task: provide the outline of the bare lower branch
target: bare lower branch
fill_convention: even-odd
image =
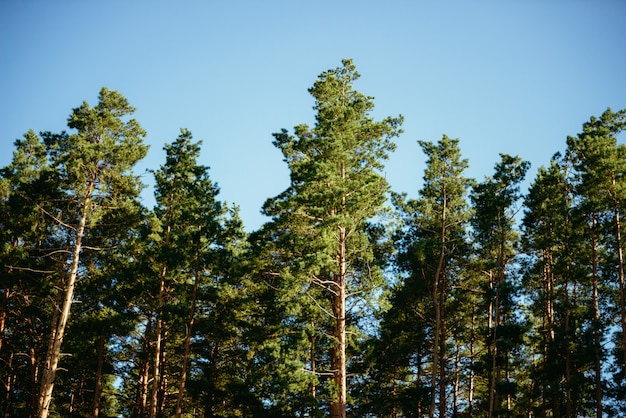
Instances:
[[[9,265],[4,266],[10,270],[11,270],[29,271],[30,272],[46,274],[52,274],[56,272],[55,270],[41,270],[24,267],[13,266]]]
[[[302,368],[301,371],[319,376],[334,376],[334,374],[332,371],[322,372],[314,371],[304,368]]]
[[[309,294],[307,292],[307,296],[317,305],[317,307],[330,317],[334,319],[336,319],[336,317],[330,312],[319,304],[319,302]]]

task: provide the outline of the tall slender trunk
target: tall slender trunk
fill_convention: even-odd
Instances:
[[[596,228],[598,223],[596,214],[593,214],[593,228],[591,232],[592,237],[592,276],[594,320],[593,323],[594,347],[594,363],[595,379],[594,377],[595,390],[596,412],[597,418],[602,418],[603,413],[601,375],[601,348],[600,323],[599,300],[599,291],[598,262]]]
[[[335,339],[335,344],[332,350],[331,359],[331,365],[333,372],[333,381],[337,394],[335,399],[330,403],[330,414],[332,418],[346,418],[347,396],[347,385],[346,332],[346,285],[347,253],[346,249],[347,239],[347,231],[345,225],[339,225],[338,230],[339,234],[337,259],[338,271],[334,276],[334,283],[335,287],[332,292],[332,305],[335,324],[333,335]],[[347,203],[345,194],[341,199],[341,205],[340,209],[342,215],[346,213],[346,207]],[[342,181],[346,180],[346,170],[345,163],[341,163],[340,168],[340,172]]]
[[[564,181],[563,187],[564,204],[562,209],[565,216],[564,221],[564,229],[565,243],[564,252],[567,256],[568,262],[565,263],[564,282],[564,323],[565,361],[566,406],[565,411],[567,417],[572,417],[577,416],[577,399],[575,399],[573,388],[574,380],[573,375],[576,369],[575,355],[573,359],[572,353],[573,335],[576,331],[576,327],[575,318],[573,317],[572,308],[578,305],[577,298],[577,284],[571,269],[572,246],[572,220],[570,216],[570,209],[573,205],[569,181]],[[569,168],[565,170],[569,173]]]
[[[184,344],[184,351],[182,363],[182,368],[178,391],[175,415],[176,418],[180,418],[182,411],[182,405],[185,392],[185,388],[187,377],[187,373],[190,354],[191,339],[193,327],[195,320],[195,316],[197,293],[199,278],[199,266],[196,266],[196,270],[194,276],[191,305],[189,309],[189,315],[186,327],[186,332]]]
[[[598,418],[602,418],[603,414],[602,395],[601,368],[601,341],[599,325],[598,287],[598,283],[596,278],[594,278],[593,286],[594,310],[594,349],[595,359],[594,364],[595,376],[594,380],[595,388],[596,414]]]
[[[423,384],[423,373],[422,356],[418,354],[417,363],[417,368],[416,383],[419,387],[421,392],[421,387]],[[416,406],[417,417],[421,417],[423,408],[422,401],[422,396],[420,392],[420,395],[418,396],[417,407]]]
[[[7,362],[7,378],[4,384],[5,388],[3,415],[4,418],[10,418],[11,398],[11,394],[13,390],[13,383],[15,378],[15,374],[13,368],[13,358],[14,354],[12,351],[9,355],[9,358]]]
[[[489,342],[488,343],[488,354],[491,359],[491,363],[488,375],[488,380],[489,384],[488,391],[488,417],[490,418],[494,415],[495,399],[496,364],[497,350],[496,343],[497,337],[496,322],[496,315],[495,313],[496,307],[491,295],[490,297],[488,311],[488,329],[491,333]],[[489,284],[490,292],[493,292],[496,285],[494,282],[493,273],[490,271]]]
[[[439,356],[440,324],[441,318],[438,296],[439,290],[439,280],[437,276],[435,276],[433,283],[432,297],[435,316],[435,324],[433,332],[432,359],[431,382],[431,398],[429,416],[431,418],[435,418],[436,404],[437,381],[439,366],[438,368]],[[441,258],[443,257],[443,252]]]
[[[346,316],[345,318],[346,308],[346,229],[344,226],[339,226],[339,253],[337,257],[339,272],[334,276],[335,290],[333,294],[333,314],[335,318],[335,326],[333,334],[335,339],[335,346],[333,347],[331,360],[333,373],[333,380],[337,394],[330,406],[330,414],[332,418],[346,418],[347,393],[346,363]]]
[[[475,351],[476,329],[476,322],[475,305],[472,303],[471,335],[470,344],[469,343],[470,357],[469,378],[468,401],[468,407],[467,409],[468,417],[473,418],[474,400],[475,372]]]
[[[618,258],[618,270],[619,292],[618,296],[619,300],[619,305],[621,324],[621,337],[622,361],[623,361],[622,368],[624,375],[624,379],[626,379],[626,307],[625,272],[623,250],[622,246],[620,210],[616,208],[615,212],[616,242],[616,251]]]
[[[564,332],[565,336],[564,340],[566,349],[565,350],[565,367],[566,401],[566,416],[571,417],[575,416],[574,411],[575,400],[572,391],[572,367],[571,343],[572,339],[571,334],[572,325],[571,324],[571,311],[570,306],[573,305],[572,300],[575,296],[575,291],[573,296],[570,296],[570,271],[569,264],[566,268],[565,277],[565,287],[564,291],[565,295],[564,312]]]
[[[2,350],[3,340],[5,329],[8,301],[11,295],[11,290],[9,286],[4,286],[3,289],[2,300],[0,310],[0,351]]]
[[[96,418],[99,416],[100,405],[100,401],[102,389],[102,379],[105,349],[105,344],[106,340],[103,329],[99,338],[98,347],[98,359],[96,376],[96,380],[94,392],[93,417]]]
[[[561,380],[561,376],[549,376],[548,370],[558,360],[553,357],[556,349],[555,318],[555,301],[557,297],[555,293],[556,287],[552,252],[550,251],[547,256],[544,276],[546,300],[545,316],[544,323],[545,323],[544,332],[544,362],[543,366],[544,386],[549,386],[552,390],[546,394],[552,403],[551,408],[553,417],[557,418],[561,416],[561,394],[557,392],[556,386],[558,386],[555,382]]]
[[[551,265],[552,256],[550,250],[545,250],[543,254],[542,279],[543,298],[546,300],[542,308],[542,361],[541,368],[542,368],[539,399],[541,400],[541,415],[545,415],[548,408],[547,405],[550,395],[547,391],[549,384],[548,376],[546,372],[551,361],[551,347],[553,343],[554,332],[553,331],[553,282],[552,263]]]
[[[136,417],[141,417],[146,416],[148,403],[149,384],[150,372],[150,363],[149,359],[150,347],[150,337],[152,330],[152,321],[147,318],[143,336],[142,347],[146,357],[141,361],[138,374],[138,388],[135,403],[134,412]]]
[[[447,290],[445,272],[442,275],[442,281],[441,285],[439,309],[440,311],[440,326],[439,373],[439,417],[445,417],[447,409],[447,402],[446,398],[447,390],[446,355],[447,352],[446,348],[447,340],[446,336],[447,334],[445,308],[445,299],[447,294]]]
[[[573,416],[573,406],[574,400],[572,394],[572,366],[570,344],[571,344],[570,327],[570,317],[571,315],[569,307],[569,301],[566,301],[565,305],[564,314],[565,323],[564,328],[566,349],[565,352],[565,368],[566,400],[565,398],[566,406],[566,415],[569,417]],[[569,298],[569,283],[566,282],[565,292],[567,296],[565,297]]]
[[[458,416],[459,397],[460,381],[460,345],[458,342],[456,345],[454,360],[454,382],[453,389],[452,412],[452,416]]]
[[[151,394],[150,399],[149,418],[156,418],[158,410],[158,396],[161,385],[161,377],[160,373],[161,369],[162,347],[162,336],[163,322],[161,309],[163,308],[165,288],[165,279],[167,272],[167,266],[164,265],[161,272],[160,277],[158,300],[158,306],[156,314],[155,329],[155,346],[153,356],[153,376]]]
[[[443,335],[443,304],[445,296],[445,261],[447,225],[447,196],[444,184],[442,195],[443,195],[443,204],[441,212],[440,246],[440,253],[438,262],[433,280],[433,293],[432,295],[435,314],[434,340],[433,343],[432,358],[433,363],[431,381],[431,394],[430,417],[435,417],[437,392],[437,382],[439,378],[441,388],[445,388],[445,364],[442,365],[445,354],[445,335]],[[439,405],[444,404],[445,411],[445,393],[439,393]]]
[[[504,298],[508,296],[502,294],[502,289],[504,288],[506,280],[506,268],[508,263],[506,255],[506,235],[504,231],[502,217],[505,215],[502,213],[498,213],[499,246],[497,260],[498,258],[498,269],[496,295],[496,331],[500,325],[505,325],[508,319],[506,310],[503,309],[503,305],[508,301]],[[496,354],[503,359],[504,371],[503,369],[502,362],[498,362],[496,377],[497,379],[496,384],[504,379],[508,382],[510,378],[509,360],[509,350],[503,348],[502,350],[497,345],[498,342],[496,338],[495,342],[496,346]],[[496,409],[500,409],[501,399],[500,393],[496,391],[495,402]],[[507,411],[510,411],[510,395],[508,395],[506,401]]]
[[[29,411],[28,417],[30,418],[35,417],[38,410],[38,392],[37,390],[39,374],[40,371],[39,366],[38,356],[36,352],[34,347],[30,346],[29,353],[31,387],[31,397],[29,407],[28,409]]]
[[[163,411],[166,406],[167,397],[168,379],[166,355],[168,354],[166,349],[166,345],[168,332],[167,325],[167,321],[164,320],[162,326],[161,349],[160,370],[160,387],[159,385],[157,408],[156,416],[162,416]]]
[[[59,312],[58,322],[52,324],[51,334],[46,355],[44,368],[41,379],[41,389],[38,401],[38,414],[39,418],[47,418],[49,411],[54,385],[54,381],[60,357],[60,352],[73,300],[76,280],[78,273],[81,250],[82,250],[82,241],[85,231],[86,223],[91,203],[91,196],[95,186],[95,181],[89,183],[83,202],[81,217],[76,232],[76,236],[74,246],[71,255],[71,267],[70,272],[64,292],[63,302]]]

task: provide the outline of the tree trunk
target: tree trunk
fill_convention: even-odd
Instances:
[[[10,352],[7,364],[7,377],[5,385],[4,407],[3,416],[5,418],[9,418],[10,416],[11,399],[11,395],[13,388],[13,384],[15,377],[13,369],[13,360],[14,352]]]
[[[593,228],[591,232],[592,238],[592,274],[594,321],[593,320],[594,348],[594,360],[595,380],[594,378],[595,390],[596,414],[597,418],[602,418],[603,413],[601,375],[601,348],[600,325],[599,300],[598,275],[597,239],[595,229],[597,226],[597,219],[595,213],[593,216]]]
[[[433,360],[431,382],[431,394],[430,417],[435,417],[437,388],[438,376],[441,388],[445,388],[445,364],[440,365],[443,361],[445,354],[445,350],[441,350],[445,345],[445,336],[443,333],[443,306],[445,295],[445,262],[447,223],[447,198],[446,190],[444,185],[442,196],[443,205],[441,210],[440,249],[439,259],[433,280],[433,291],[432,295],[435,314],[435,322],[433,348],[432,352]],[[440,409],[442,408],[441,404],[444,404],[443,408],[445,411],[445,393],[439,393],[439,399]]]
[[[471,335],[470,346],[469,348],[470,352],[470,361],[469,374],[468,405],[467,409],[468,413],[468,417],[473,418],[474,400],[475,374],[475,348],[474,343],[476,339],[476,322],[475,305],[472,305]]]
[[[147,358],[146,358],[141,367],[139,374],[139,388],[137,394],[137,398],[135,406],[136,416],[142,417],[146,415],[146,410],[148,407],[148,397],[150,377],[150,363]],[[148,325],[145,333],[146,337],[149,333],[150,329],[150,321],[148,321]],[[150,351],[146,350],[146,354]]]
[[[333,314],[335,318],[335,327],[334,331],[335,345],[332,351],[332,360],[333,380],[337,393],[330,406],[330,413],[332,418],[346,418],[347,390],[346,367],[346,319],[345,315],[346,309],[346,228],[343,226],[339,226],[339,253],[337,256],[339,271],[334,278],[336,288],[333,294]]]
[[[497,348],[496,343],[497,337],[496,322],[496,316],[495,312],[496,308],[495,304],[493,300],[493,296],[490,295],[488,310],[488,329],[491,333],[491,337],[488,343],[488,357],[492,360],[488,374],[488,416],[489,418],[493,417],[495,404],[495,392],[496,370],[496,366]],[[493,273],[489,272],[489,284],[490,292],[493,292],[496,285],[494,284]]]
[[[31,393],[28,418],[35,417],[38,411],[38,391],[37,391],[39,375],[39,364],[35,348],[31,346],[29,350],[29,358],[30,364],[29,364],[31,371],[30,375],[31,383]]]
[[[431,398],[429,416],[431,418],[435,418],[437,384],[439,353],[440,326],[441,316],[438,297],[439,289],[438,290],[439,280],[436,275],[433,281],[432,300],[433,298],[433,306],[435,314],[435,324],[433,332],[432,359],[431,382]],[[441,257],[443,257],[443,249],[442,253]]]
[[[180,418],[182,411],[182,406],[185,390],[187,375],[188,365],[190,354],[190,350],[192,331],[195,320],[195,314],[199,274],[198,268],[196,268],[193,287],[191,304],[189,312],[188,322],[186,326],[186,332],[184,344],[184,352],[182,362],[182,368],[178,391],[177,401],[175,414],[176,418]]]
[[[315,339],[315,335],[313,333],[310,337],[310,367],[311,371],[315,376],[317,367],[316,360],[316,348],[315,343],[316,343]],[[312,398],[315,399],[317,395],[317,385],[313,382],[310,389]],[[313,323],[311,328],[314,330],[316,325]]]
[[[156,418],[158,409],[158,397],[161,381],[160,370],[161,372],[162,344],[162,331],[163,323],[161,309],[163,308],[165,287],[165,279],[167,272],[167,266],[163,266],[160,277],[158,299],[158,306],[156,314],[155,337],[155,344],[153,360],[153,377],[151,395],[150,399],[149,418]]]
[[[625,278],[625,272],[623,250],[622,246],[620,213],[619,209],[615,209],[616,242],[618,261],[618,270],[619,292],[618,296],[619,300],[619,307],[621,319],[621,346],[623,358],[622,357],[623,364],[621,365],[624,373],[624,379],[626,379],[626,311]]]
[[[71,254],[71,268],[67,283],[64,292],[63,303],[60,309],[58,323],[53,322],[47,351],[45,360],[45,364],[41,379],[41,390],[38,401],[38,416],[41,418],[47,418],[52,397],[55,376],[57,369],[60,356],[61,348],[70,311],[73,300],[76,280],[78,273],[80,257],[82,246],[82,240],[84,235],[89,208],[91,204],[91,196],[95,183],[91,182],[87,190],[83,203],[82,212],[78,227],[76,231],[76,239],[73,250]]]
[[[160,376],[160,384],[158,392],[158,398],[156,415],[154,416],[158,417],[162,416],[163,411],[166,406],[167,397],[168,379],[166,355],[168,354],[166,349],[167,335],[168,337],[167,326],[167,321],[163,321],[162,326],[161,349],[160,370],[159,374]]]
[[[95,387],[94,392],[93,417],[95,418],[99,417],[100,401],[102,389],[102,376],[104,360],[105,344],[105,338],[104,331],[103,329],[99,338],[98,349],[98,358]]]
[[[2,301],[0,311],[0,353],[2,349],[6,321],[8,301],[11,294],[11,290],[8,286],[3,287]]]
[[[422,357],[420,354],[417,359],[417,370],[416,381],[415,383],[420,389],[423,384],[422,363]],[[418,398],[417,405],[416,407],[417,417],[421,417],[423,408],[422,401],[422,397],[421,392]],[[395,398],[396,402],[397,404],[397,398]]]
[[[460,353],[461,347],[460,349],[460,344],[457,343],[456,345],[454,361],[454,385],[452,405],[452,416],[458,416],[459,397],[460,381]]]
[[[571,317],[570,306],[572,297],[570,297],[570,287],[569,278],[570,276],[569,265],[566,269],[566,279],[564,292],[566,298],[564,312],[564,318],[565,322],[564,329],[566,349],[565,352],[565,371],[566,393],[566,415],[570,417],[574,416],[574,398],[572,394],[572,370],[571,341],[571,324],[570,326]]]
[[[440,327],[439,374],[439,417],[446,417],[447,405],[446,396],[447,392],[446,388],[447,384],[446,361],[447,325],[445,313],[445,301],[447,290],[445,272],[442,275],[442,281],[440,295],[440,302],[439,306],[440,314]]]

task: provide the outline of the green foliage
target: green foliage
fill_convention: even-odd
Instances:
[[[387,156],[395,148],[392,139],[400,133],[401,117],[374,121],[369,114],[373,107],[373,99],[354,90],[353,84],[360,77],[351,60],[344,60],[342,67],[322,73],[309,91],[315,99],[316,123],[312,129],[305,125],[297,125],[292,136],[285,129],[274,135],[274,145],[281,150],[290,169],[291,185],[287,190],[264,205],[264,213],[273,218],[266,230],[274,244],[275,265],[269,267],[281,277],[279,296],[282,291],[294,296],[288,299],[299,302],[284,309],[288,316],[283,320],[296,334],[304,336],[294,347],[308,347],[308,355],[300,355],[310,374],[322,376],[333,375],[335,387],[325,384],[327,379],[320,380],[320,387],[310,385],[308,392],[325,391],[326,402],[335,403],[333,391],[341,390],[339,382],[346,373],[345,366],[337,366],[334,362],[344,354],[349,344],[342,341],[343,326],[358,325],[358,318],[352,316],[364,300],[375,296],[375,290],[382,285],[382,275],[374,258],[373,246],[368,235],[369,221],[381,212],[387,198],[388,186],[380,171]],[[308,389],[302,387],[302,397]]]
[[[36,416],[47,368],[54,356],[55,334],[62,340],[50,416],[205,416],[209,417],[378,416],[617,416],[626,412],[626,318],[623,207],[626,202],[626,146],[619,142],[626,126],[626,110],[606,112],[585,122],[579,135],[567,137],[565,153],[555,155],[547,167],[540,167],[524,197],[520,188],[530,165],[519,157],[502,154],[491,175],[479,183],[463,176],[469,162],[461,157],[458,140],[444,136],[439,142],[418,141],[427,158],[422,187],[415,199],[392,193],[381,171],[401,131],[402,117],[373,120],[374,100],[354,89],[360,76],[351,60],[344,60],[340,67],[322,72],[309,90],[314,100],[315,126],[300,125],[274,134],[274,144],[282,153],[290,172],[290,187],[263,206],[271,221],[247,235],[235,205],[222,203],[207,166],[199,164],[201,145],[186,128],[165,149],[165,162],[154,172],[156,207],[143,208],[138,195],[143,187],[132,167],[146,155],[145,132],[131,116],[135,109],[117,92],[103,88],[94,107],[85,102],[70,113],[67,133],[27,132],[16,142],[12,162],[0,171],[0,409],[4,416]],[[518,203],[523,197],[525,207],[518,233]],[[71,314],[62,320],[62,311],[71,305]]]
[[[452,345],[460,329],[455,319],[460,315],[457,291],[462,285],[464,264],[469,250],[466,240],[467,228],[471,213],[466,198],[472,180],[464,177],[463,172],[467,167],[467,161],[461,158],[458,141],[444,135],[438,143],[418,141],[427,157],[423,188],[419,191],[419,198],[406,200],[404,195],[394,195],[394,202],[403,221],[396,235],[397,253],[395,264],[401,280],[392,292],[390,310],[383,315],[380,340],[374,347],[372,373],[375,379],[372,407],[374,411],[411,415],[434,414],[436,404],[444,411],[447,407],[445,392],[451,383],[447,376]]]
[[[517,252],[518,234],[514,227],[517,201],[521,198],[519,186],[529,167],[529,163],[518,157],[501,154],[501,160],[494,168],[494,175],[474,187],[471,197],[475,211],[472,222],[475,251],[473,263],[476,277],[472,284],[479,290],[475,297],[468,298],[467,302],[476,306],[472,308],[472,318],[471,334],[472,338],[478,337],[477,346],[483,353],[474,365],[477,383],[476,398],[479,404],[479,409],[491,415],[500,412],[510,414],[515,408],[514,396],[518,386],[522,381],[524,374],[516,372],[521,364],[515,360],[521,356],[519,352],[524,342],[525,329],[515,316],[517,308],[517,281],[512,268]]]

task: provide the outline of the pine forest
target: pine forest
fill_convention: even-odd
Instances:
[[[384,176],[385,163],[402,133],[402,115],[373,119],[374,99],[354,89],[359,73],[348,58],[339,67],[321,73],[308,91],[313,98],[314,124],[276,130],[272,139],[289,171],[288,188],[267,200],[261,209],[268,221],[252,233],[246,230],[235,205],[224,203],[207,167],[198,162],[202,144],[185,128],[165,146],[165,161],[149,173],[154,186],[154,208],[145,207],[140,196],[145,185],[134,166],[147,155],[146,132],[132,116],[135,109],[121,93],[102,87],[95,106],[84,102],[70,112],[66,132],[27,132],[15,142],[11,163],[0,169],[0,409],[3,417],[519,417],[626,417],[626,303],[625,286],[626,146],[618,140],[626,128],[626,110],[600,109],[555,151],[549,165],[537,169],[535,178],[526,178],[530,165],[523,157],[503,154],[484,179],[468,178],[458,139],[447,137],[417,141],[426,159],[414,198],[392,191]]]

